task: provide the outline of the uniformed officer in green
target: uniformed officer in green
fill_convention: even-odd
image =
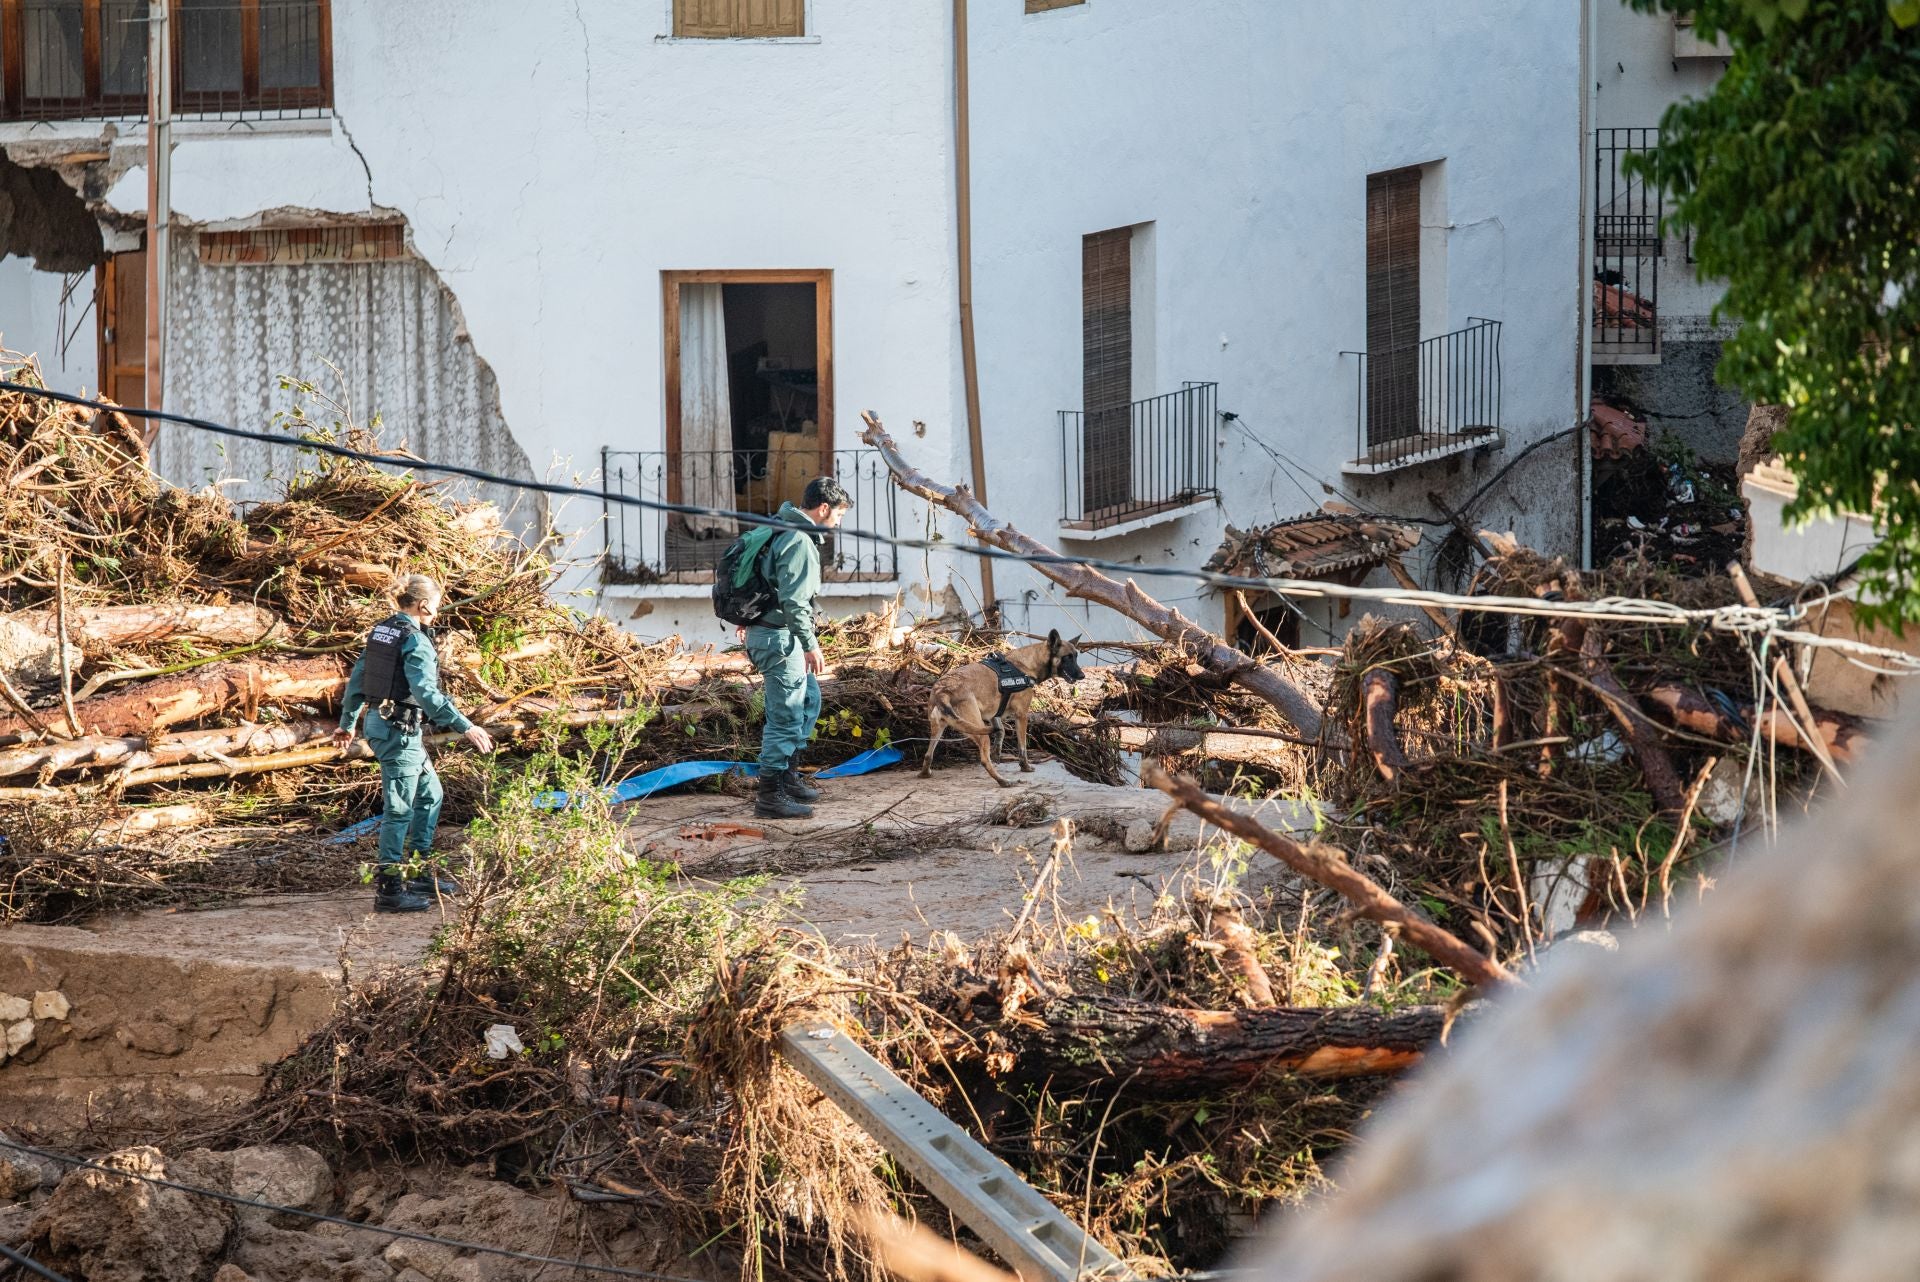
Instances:
[[[807,818],[820,792],[799,775],[795,762],[812,737],[822,706],[817,677],[826,667],[814,627],[815,600],[821,584],[821,549],[830,530],[839,527],[853,500],[836,478],[823,476],[808,482],[799,505],[784,502],[776,516],[795,530],[760,527],[770,532],[761,538],[777,602],[755,625],[737,630],[752,665],[764,678],[764,722],[754,814],[764,818]]]
[[[365,736],[381,768],[383,814],[379,833],[375,907],[378,912],[417,912],[429,908],[434,892],[455,893],[458,887],[437,877],[430,860],[444,792],[424,748],[424,722],[461,732],[478,751],[491,752],[494,744],[488,732],[463,716],[440,687],[437,655],[425,630],[437,615],[442,593],[436,581],[424,575],[411,575],[404,582],[397,598],[400,612],[374,626],[350,677],[334,742],[343,747],[353,742],[355,721],[366,708]]]

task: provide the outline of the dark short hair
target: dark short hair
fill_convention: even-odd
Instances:
[[[822,476],[809,481],[804,491],[801,508],[810,509],[825,505],[835,508],[852,508],[853,502],[852,497],[835,477]]]

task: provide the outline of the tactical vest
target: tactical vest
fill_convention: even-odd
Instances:
[[[402,659],[402,648],[408,637],[416,628],[416,620],[404,613],[399,613],[375,625],[370,632],[364,654],[365,664],[362,680],[362,690],[369,703],[376,705],[387,702],[406,707],[417,707],[407,680]]]

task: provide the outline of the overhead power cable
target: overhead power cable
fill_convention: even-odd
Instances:
[[[233,1205],[300,1217],[308,1220],[396,1238],[533,1263],[658,1282],[705,1282],[695,1278],[521,1251],[371,1223],[283,1205],[118,1168],[0,1137],[0,1147],[40,1157],[78,1169],[90,1170]],[[67,1282],[33,1262],[16,1259],[56,1282]]]
[[[1263,591],[1295,597],[1371,601],[1386,604],[1544,617],[1574,617],[1656,626],[1710,626],[1720,630],[1751,633],[1772,631],[1800,617],[1796,610],[1734,606],[1691,610],[1660,601],[1622,598],[1552,602],[1529,597],[1473,596],[1395,587],[1361,587],[1317,580],[1231,575],[1184,567],[1121,563],[1077,556],[1027,554],[942,540],[910,539],[848,527],[843,534],[910,550],[969,555],[1029,565],[1079,566],[1115,575],[1189,579],[1219,588]],[[461,476],[484,483],[562,496],[591,499],[665,513],[730,519],[739,523],[786,529],[801,528],[774,516],[644,498],[578,486],[512,478],[461,465],[377,454],[326,441],[253,431],[168,412],[123,406],[1,380],[0,391],[13,391],[97,410],[150,418],[224,436],[317,452],[388,468]]]
[[[0,1242],[0,1257],[49,1282],[70,1282],[67,1278],[12,1247]]]

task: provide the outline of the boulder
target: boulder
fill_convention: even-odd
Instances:
[[[51,1160],[10,1149],[0,1148],[0,1202],[15,1202],[25,1198],[42,1187],[50,1187],[58,1182],[61,1168]]]
[[[6,993],[0,993],[0,1024],[6,1024],[29,1018],[32,1014],[32,1002],[26,998]]]
[[[71,1010],[71,1005],[64,993],[57,991],[36,991],[31,1002],[30,1017],[36,1020],[61,1021],[66,1020]]]
[[[230,1166],[228,1190],[236,1195],[300,1210],[324,1211],[333,1203],[334,1179],[330,1166],[317,1152],[302,1145],[246,1147],[218,1156]],[[239,1212],[243,1222],[259,1218],[282,1228],[302,1228],[312,1223],[307,1217],[240,1207]]]
[[[121,1150],[98,1160],[108,1170],[74,1168],[61,1181],[29,1226],[26,1251],[44,1265],[76,1282],[173,1282],[206,1276],[234,1223],[233,1208],[228,1204],[148,1182],[143,1176],[217,1188],[223,1184],[219,1168],[195,1161],[193,1155],[168,1160],[158,1149],[143,1146]]]

